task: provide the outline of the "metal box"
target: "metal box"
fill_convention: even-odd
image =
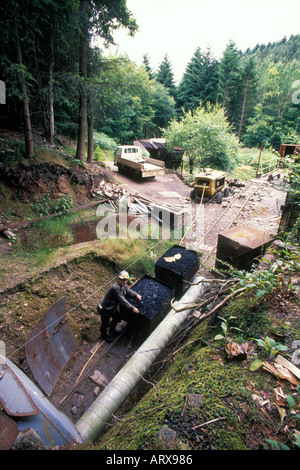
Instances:
[[[199,268],[199,262],[198,255],[195,251],[186,249],[186,248],[178,245],[174,245],[170,249],[166,251],[156,263],[155,268],[155,277],[160,280],[174,286],[176,299],[182,296],[185,291],[188,287],[191,280],[197,272]]]
[[[249,270],[256,259],[262,255],[273,240],[269,234],[247,225],[241,225],[218,234],[218,240],[216,260],[215,265],[217,269],[226,269],[226,264],[222,263],[224,262],[238,269],[242,269]]]
[[[137,322],[135,326],[140,330],[147,333],[153,331],[156,327],[163,319],[171,308],[171,301],[175,295],[175,291],[174,287],[145,274],[141,279],[136,282],[132,288],[136,292],[142,296],[141,302],[134,298],[129,299],[130,303],[138,308],[140,313],[136,317]]]

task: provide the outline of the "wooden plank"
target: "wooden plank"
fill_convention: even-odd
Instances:
[[[300,369],[290,362],[283,357],[279,355],[278,355],[275,360],[275,362],[281,365],[287,369],[295,375],[299,380],[300,378]]]

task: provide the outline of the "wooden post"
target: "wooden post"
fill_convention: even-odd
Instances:
[[[259,158],[257,166],[256,174],[256,178],[257,177],[260,164],[261,155],[263,148],[263,143],[262,141],[260,148]]]

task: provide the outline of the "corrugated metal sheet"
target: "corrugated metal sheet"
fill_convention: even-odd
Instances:
[[[140,141],[141,144],[146,148],[153,149],[155,148],[150,142],[146,141]]]
[[[164,144],[160,142],[153,141],[153,143],[157,148],[166,150],[167,149],[166,144]]]

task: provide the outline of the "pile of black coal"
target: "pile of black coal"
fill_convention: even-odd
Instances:
[[[176,298],[181,296],[188,286],[188,282],[184,281],[190,281],[199,269],[199,261],[197,253],[195,251],[187,249],[178,245],[174,245],[170,249],[165,252],[157,262],[155,266],[155,277],[160,280],[167,283],[167,284],[174,285]]]
[[[134,298],[129,299],[130,303],[139,309],[140,315],[138,315],[137,319],[142,327],[148,330],[153,330],[170,309],[172,299],[175,296],[174,287],[145,274],[141,279],[136,282],[132,288],[136,292],[142,296],[141,302]]]

